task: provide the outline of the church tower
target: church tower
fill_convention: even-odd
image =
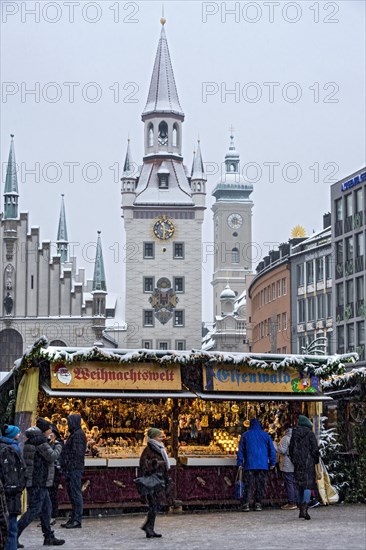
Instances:
[[[66,263],[68,259],[68,240],[65,209],[64,199],[64,195],[62,194],[61,206],[60,213],[58,229],[57,238],[57,252],[60,256],[62,265]]]
[[[225,156],[222,173],[212,193],[216,200],[212,206],[214,226],[214,271],[212,283],[213,291],[214,319],[222,314],[222,305],[220,297],[227,284],[236,296],[240,296],[246,287],[246,275],[252,271],[252,213],[253,203],[249,196],[253,190],[252,184],[246,182],[240,172],[240,157],[235,147],[233,134],[231,135],[229,149]]]
[[[122,206],[126,238],[126,304],[127,348],[176,349],[201,348],[202,293],[201,278],[202,225],[205,206],[205,176],[203,170],[188,177],[187,170],[183,164],[182,149],[182,126],[184,115],[179,99],[164,27],[165,20],[161,19],[162,26],[146,105],[142,114],[144,126],[144,150],[143,165],[138,173],[132,169],[131,153],[128,147],[122,180]]]

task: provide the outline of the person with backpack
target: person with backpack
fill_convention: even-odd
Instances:
[[[0,477],[0,549],[4,549],[8,533],[8,512],[6,503],[5,492],[2,482]]]
[[[8,532],[4,550],[17,550],[18,531],[17,526],[17,517],[21,512],[21,496],[26,484],[25,473],[25,467],[18,442],[20,435],[20,431],[19,427],[12,425],[4,425],[0,439],[0,476],[4,489],[8,513]]]
[[[26,440],[24,446],[24,458],[26,466],[26,481],[28,506],[27,511],[23,514],[18,522],[18,539],[24,530],[36,517],[40,516],[42,530],[44,537],[43,546],[57,546],[65,544],[65,540],[56,538],[50,526],[51,516],[51,503],[48,488],[52,485],[54,477],[54,463],[60,456],[62,449],[61,443],[57,442],[51,428],[51,423],[43,418],[38,418],[35,426],[31,427],[25,432]],[[18,548],[23,548],[25,547],[18,542]]]

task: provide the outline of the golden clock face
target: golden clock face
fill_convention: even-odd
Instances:
[[[154,224],[153,229],[154,236],[160,240],[167,240],[173,237],[175,230],[174,222],[165,216],[161,216]]]

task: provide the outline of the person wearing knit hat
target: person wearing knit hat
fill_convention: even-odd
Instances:
[[[312,430],[313,423],[304,415],[299,415],[297,426],[293,429],[290,443],[289,452],[290,458],[294,465],[294,474],[299,493],[299,498],[300,510],[299,517],[307,520],[311,519],[308,511],[308,507],[311,496],[311,491],[315,483],[316,479],[315,465],[319,463],[320,456],[317,441],[315,435]]]
[[[15,439],[19,437],[20,435],[20,430],[18,426],[10,425],[5,425],[4,428],[3,433],[4,431],[4,436],[9,438],[10,439]]]
[[[164,481],[165,489],[165,496],[168,501],[171,498],[169,493],[170,481],[168,474],[170,467],[169,459],[163,442],[164,436],[163,431],[155,427],[152,427],[147,430],[147,435],[148,439],[147,444],[140,458],[140,468],[143,476],[149,476],[153,474],[159,474]],[[147,538],[161,537],[162,535],[155,532],[154,528],[156,516],[162,497],[162,490],[161,488],[156,491],[149,493],[146,496],[148,502],[149,508],[146,520],[141,529],[145,531]]]
[[[45,433],[52,429],[51,422],[50,422],[45,419],[41,417],[39,417],[36,422],[36,427],[40,429],[42,433]],[[48,435],[50,434],[45,434]]]

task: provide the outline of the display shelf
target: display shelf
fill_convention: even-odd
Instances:
[[[237,461],[236,457],[232,456],[213,457],[207,456],[183,456],[179,458],[180,463],[186,466],[236,466],[236,461]]]
[[[86,457],[84,463],[86,467],[96,467],[101,466],[99,467],[106,466],[107,466],[107,459],[103,458],[97,458],[99,457],[94,458],[90,457]]]

